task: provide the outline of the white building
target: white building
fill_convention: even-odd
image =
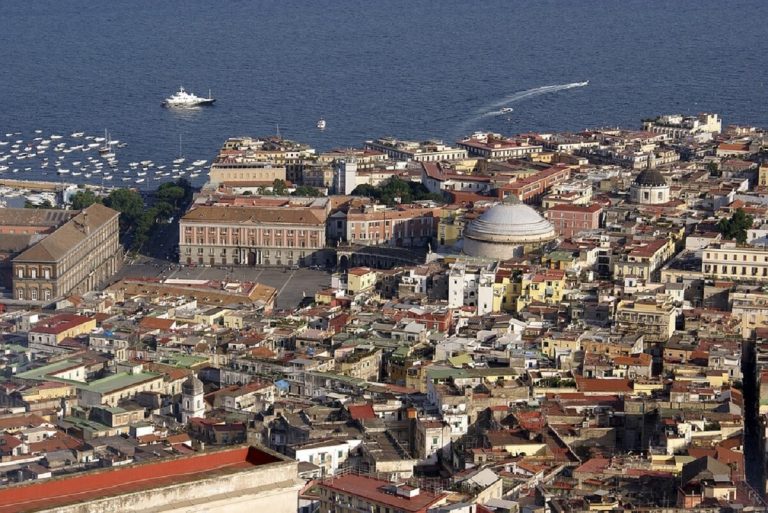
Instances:
[[[464,262],[457,262],[452,264],[449,273],[449,291],[448,304],[449,308],[460,308],[464,306],[477,307],[477,315],[491,314],[493,303],[493,286],[495,279],[495,264],[479,265],[471,265]]]
[[[668,115],[664,115],[652,120],[647,120],[643,122],[643,130],[650,132],[667,135],[673,138],[683,138],[700,134],[707,134],[707,139],[711,139],[711,134],[716,134],[721,132],[722,122],[718,114],[708,113],[702,113],[697,116],[683,116],[679,114]]]
[[[339,468],[344,464],[352,451],[360,445],[361,441],[354,439],[345,440],[341,439],[328,439],[330,440],[315,441],[289,448],[290,456],[299,461],[313,464],[321,468],[321,472],[325,475],[334,475]]]
[[[334,180],[333,184],[335,193],[339,195],[350,195],[357,185],[357,162],[355,158],[351,157],[350,158],[337,160],[334,164]]]

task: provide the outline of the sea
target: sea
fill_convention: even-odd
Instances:
[[[202,184],[206,171],[186,170],[192,160],[212,160],[226,137],[279,135],[323,149],[361,146],[366,139],[388,136],[406,139],[451,141],[480,129],[508,134],[608,126],[639,127],[641,118],[666,113],[719,112],[724,122],[768,126],[768,76],[766,72],[768,3],[764,0],[536,0],[487,0],[479,3],[465,0],[285,0],[171,1],[1,0],[0,9],[0,143],[0,173],[6,177],[104,183],[105,170],[95,174],[98,152],[63,151],[105,133],[126,146],[115,149],[112,186],[134,186],[142,166],[128,168],[128,162],[153,161],[141,187],[152,187],[174,175],[155,177],[173,171],[172,161],[183,154],[187,161],[176,169]],[[210,91],[217,100],[213,107],[181,110],[163,108],[160,103],[181,86],[203,97]],[[55,134],[63,136],[39,155],[18,161],[17,155]],[[328,123],[324,131],[315,126],[321,117]],[[57,174],[55,162],[70,173]],[[514,110],[504,116],[497,112],[508,107]],[[165,164],[165,173],[152,170]],[[79,141],[70,134],[84,132]]]

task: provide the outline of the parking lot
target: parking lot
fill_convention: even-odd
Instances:
[[[331,276],[327,271],[306,269],[288,270],[281,268],[227,267],[192,267],[184,266],[164,260],[150,258],[142,256],[135,260],[127,262],[115,278],[119,279],[128,277],[139,278],[166,278],[208,280],[252,281],[274,287],[279,291],[276,306],[280,309],[288,309],[295,308],[305,296],[313,296],[317,290],[330,286]]]

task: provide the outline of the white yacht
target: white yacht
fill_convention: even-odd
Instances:
[[[210,91],[207,98],[199,97],[187,91],[182,87],[180,87],[179,91],[173,94],[173,95],[166,99],[163,105],[167,107],[187,107],[205,105],[212,105],[216,100],[211,96]]]
[[[318,129],[322,130],[326,128],[326,122],[322,117],[317,123],[316,125]]]

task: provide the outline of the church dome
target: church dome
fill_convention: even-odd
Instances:
[[[519,202],[508,202],[495,205],[469,224],[464,232],[464,236],[486,241],[517,243],[547,241],[555,238],[555,232],[552,225],[531,207]]]
[[[182,385],[182,393],[185,395],[202,395],[204,392],[204,386],[201,380],[197,378],[193,373],[188,378]]]
[[[514,198],[493,206],[479,217],[468,224],[463,233],[464,241],[464,252],[471,256],[499,259],[506,259],[518,256],[535,249],[557,237],[552,225],[531,207],[520,202]]]
[[[654,169],[646,169],[639,174],[634,180],[634,184],[640,186],[655,187],[668,185],[664,177],[658,170]]]

